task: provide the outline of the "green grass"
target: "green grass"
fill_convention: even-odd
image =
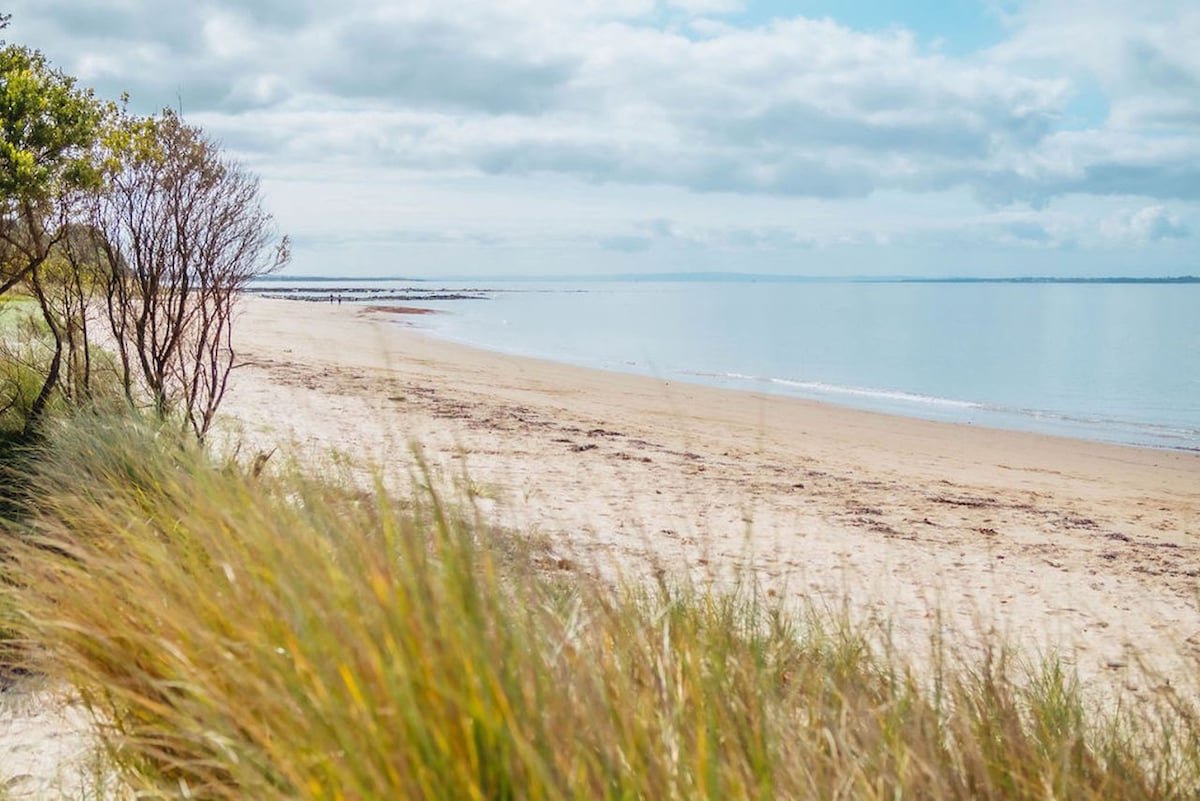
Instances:
[[[36,301],[31,298],[15,295],[0,296],[0,465],[5,461],[4,454],[24,430],[29,409],[41,389],[43,374],[40,370],[39,348],[45,332]]]
[[[7,453],[12,446],[23,444],[31,409],[43,386],[54,350],[53,340],[36,301],[29,297],[17,295],[0,296],[0,470],[7,461]],[[69,392],[65,386],[71,379],[70,355],[65,356],[58,390],[52,394],[45,412],[51,414],[62,414],[71,406],[94,405],[112,408],[122,405],[123,391],[119,380],[116,356],[93,343],[89,348],[90,372],[86,388],[75,383]],[[0,485],[0,497],[4,494]]]
[[[38,308],[36,300],[30,297],[18,295],[5,295],[0,297],[0,337],[5,337],[30,321],[37,318]]]
[[[28,524],[9,537],[7,607],[29,666],[72,685],[95,716],[112,764],[133,789],[153,797],[366,799],[383,798],[922,798],[1190,798],[1200,791],[1200,740],[1191,704],[1178,695],[1133,714],[1092,710],[1063,666],[1052,659],[1028,668],[1001,647],[973,661],[944,656],[918,674],[879,636],[820,609],[786,610],[748,586],[726,591],[668,583],[615,587],[572,573],[542,571],[536,549],[431,494],[400,501],[287,468],[255,477],[235,465],[216,463],[195,445],[121,419],[92,417],[52,426],[33,477]]]

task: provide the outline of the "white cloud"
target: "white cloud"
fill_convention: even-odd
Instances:
[[[557,203],[571,209],[601,194],[626,210],[588,226],[553,215],[555,227],[512,235],[627,253],[687,247],[757,253],[886,241],[1037,250],[1169,244],[1196,225],[1200,186],[1200,7],[1191,0],[1028,0],[1012,15],[1009,39],[984,53],[954,58],[924,47],[902,28],[863,34],[831,20],[779,19],[756,28],[699,17],[739,10],[736,0],[513,0],[502,4],[473,0],[342,0],[335,14],[317,0],[16,0],[10,39],[41,47],[57,63],[111,98],[128,89],[143,112],[182,101],[186,113],[270,177],[304,171],[317,187],[342,170],[404,177],[394,192],[430,192],[430,182],[465,179],[487,186],[554,188]],[[550,205],[527,197],[515,205],[498,196],[478,217],[500,219],[515,232],[520,214],[550,214]],[[473,199],[437,194],[421,232]],[[678,213],[654,208],[663,193],[696,199]],[[788,219],[793,210],[816,208],[837,224]],[[1073,108],[1091,90],[1101,99],[1091,118]],[[477,240],[457,234],[420,241],[448,246]],[[1082,198],[1093,208],[1064,215],[1059,209]],[[643,222],[669,216],[673,227],[658,231]],[[308,225],[319,226],[315,202],[305,205]],[[938,218],[909,219],[916,205]],[[481,235],[504,238],[506,232],[484,225]],[[333,205],[322,213],[352,226]],[[458,220],[447,231],[476,230]]]
[[[1190,229],[1180,218],[1161,205],[1152,205],[1133,211],[1125,211],[1109,217],[1102,223],[1101,230],[1106,237],[1115,243],[1128,244],[1140,244],[1172,239],[1180,239],[1190,236]]]
[[[725,14],[737,12],[743,10],[745,4],[740,0],[667,0],[667,7],[680,10],[690,14],[698,15],[713,14]]]
[[[817,242],[814,236],[796,227],[777,225],[695,225],[664,218],[639,221],[621,232],[600,237],[599,244],[605,249],[631,253],[647,251],[654,247],[665,246],[701,249],[707,251],[735,251],[752,252],[804,250],[815,246]]]
[[[232,2],[100,4],[59,0],[37,5],[25,0],[14,11],[59,48],[50,54],[113,97],[127,89],[147,111],[179,101],[236,138],[254,109],[254,138],[267,147],[299,142],[306,158],[478,170],[490,174],[566,174],[592,181],[670,184],[701,191],[856,198],[887,187],[919,192],[966,186],[990,202],[1044,202],[1062,193],[1133,194],[1164,198],[1200,198],[1200,49],[1200,7],[1165,1],[1163,14],[1120,0],[1081,4],[1075,0],[1034,0],[1016,16],[1014,35],[982,61],[924,52],[904,30],[864,35],[827,20],[783,19],[758,28],[716,27],[699,40],[656,26],[653,0],[564,4],[540,0],[498,4],[457,0],[398,4],[350,0],[332,17],[312,3]],[[1111,94],[1110,125],[1078,132],[1056,129],[1073,94],[1069,74],[1082,70],[1094,75]],[[732,10],[731,0],[673,0],[694,11]],[[353,118],[375,120],[374,131],[346,123]]]
[[[1010,65],[1035,65],[1093,79],[1103,88],[1111,108],[1110,123],[1122,128],[1165,125],[1172,128],[1182,108],[1195,125],[1195,112],[1200,109],[1200,52],[1194,44],[1200,39],[1200,6],[1189,0],[1029,0],[1013,18],[1014,34],[990,53],[993,60]]]
[[[654,3],[576,5],[534,2],[498,5],[468,2],[387,4],[353,0],[335,17],[293,11],[286,26],[262,27],[260,5],[193,5],[190,36],[166,13],[124,7],[102,26],[77,26],[61,0],[62,13],[45,19],[26,6],[19,12],[56,31],[68,69],[90,65],[89,76],[112,94],[125,89],[150,108],[182,102],[234,138],[249,126],[260,143],[306,145],[305,157],[522,174],[562,173],[593,181],[671,184],[702,191],[853,197],[891,186],[919,190],[986,183],[998,160],[1035,146],[1051,131],[1067,90],[1062,82],[923,53],[907,33],[859,34],[828,20],[784,19],[751,30],[730,27],[698,40],[653,25]],[[350,118],[374,118],[382,128],[347,130]],[[97,52],[111,54],[98,69]]]

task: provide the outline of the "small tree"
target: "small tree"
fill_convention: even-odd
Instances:
[[[97,186],[99,177],[94,156],[104,118],[111,108],[96,101],[91,91],[77,88],[74,79],[50,67],[42,53],[15,45],[0,46],[0,296],[20,286],[37,298],[53,344],[40,391],[31,407],[27,425],[35,425],[59,382],[62,372],[64,351],[73,332],[61,316],[45,279],[44,268],[68,235],[86,194]]]
[[[289,256],[286,238],[275,243],[273,220],[263,207],[257,179],[228,158],[202,132],[168,111],[156,119],[125,119],[114,142],[111,178],[98,198],[95,217],[96,242],[105,262],[103,294],[128,399],[136,404],[143,389],[157,414],[165,418],[177,411],[198,438],[206,436],[225,392],[234,357],[231,335],[235,298],[251,279],[284,266]]]
[[[102,267],[94,230],[88,225],[73,223],[65,227],[65,233],[49,258],[39,271],[43,318],[48,313],[54,318],[64,346],[62,375],[58,387],[68,401],[80,404],[93,399],[95,369],[94,358],[93,323],[99,315],[96,300],[103,279]]]
[[[42,264],[63,235],[70,205],[79,201],[82,192],[97,185],[99,178],[94,156],[104,119],[111,108],[96,101],[91,90],[76,88],[75,79],[50,67],[42,53],[15,45],[0,47],[0,212],[3,216],[0,235],[6,248],[0,266],[0,296],[24,280]]]

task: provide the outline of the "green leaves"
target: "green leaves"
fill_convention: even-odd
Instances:
[[[91,89],[79,89],[74,78],[52,68],[40,52],[16,45],[0,47],[0,201],[32,201],[73,189],[92,187],[100,178],[93,154],[103,123],[113,108],[96,100]]]
[[[41,389],[31,407],[26,426],[31,430],[54,394],[88,401],[92,372],[88,328],[90,301],[100,292],[120,359],[120,380],[128,401],[135,404],[141,378],[157,412],[164,417],[180,402],[184,422],[202,439],[212,422],[234,364],[228,336],[236,292],[254,276],[282,266],[288,254],[285,242],[273,248],[274,224],[261,203],[257,179],[223,156],[215,142],[170,110],[149,119],[129,113],[124,104],[102,103],[34,49],[0,43],[0,295],[21,286],[36,298],[53,342]]]

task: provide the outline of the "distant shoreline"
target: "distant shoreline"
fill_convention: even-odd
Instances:
[[[474,276],[417,277],[411,276],[310,276],[272,275],[259,278],[251,288],[250,292],[262,292],[257,286],[284,283],[379,283],[384,282],[419,283],[586,283],[634,282],[641,283],[738,283],[749,282],[772,283],[850,283],[873,284],[1014,284],[1125,285],[1200,284],[1200,275],[1138,277],[1134,276],[997,276],[810,276],[720,272],[716,273],[667,273],[606,275]]]
[[[453,301],[486,299],[488,290],[477,290],[461,291],[413,289],[390,291],[337,285],[323,287],[318,290],[308,287],[258,288],[252,287],[246,290],[247,294],[272,299],[307,302],[329,302],[333,301],[368,302]]]

